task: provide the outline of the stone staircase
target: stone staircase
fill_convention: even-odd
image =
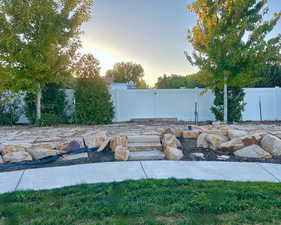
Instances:
[[[162,151],[162,146],[160,142],[160,137],[155,135],[142,135],[138,136],[128,136],[128,150],[130,151],[129,158],[130,161],[145,160],[161,160],[165,158],[165,156],[163,152]]]

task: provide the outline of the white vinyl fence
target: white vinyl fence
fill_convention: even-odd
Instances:
[[[115,107],[115,122],[128,121],[132,119],[147,118],[177,118],[178,120],[195,121],[195,102],[198,101],[198,120],[201,121],[216,120],[210,109],[213,104],[214,96],[210,91],[202,95],[203,89],[149,89],[143,90],[137,89],[111,88],[112,99]],[[281,120],[281,88],[245,88],[246,95],[244,100],[246,104],[244,113],[243,114],[243,120],[246,121],[250,120],[255,121],[260,120],[261,116],[263,120]],[[261,107],[259,106],[261,101]]]

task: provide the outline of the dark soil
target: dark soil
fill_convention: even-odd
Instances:
[[[224,160],[222,160],[218,159],[218,156],[225,155],[217,152],[211,149],[198,148],[194,146],[194,142],[192,144],[190,140],[184,140],[186,141],[182,142],[184,155],[183,161],[219,161],[238,162],[255,162],[270,163],[281,164],[281,157],[274,157],[271,159],[255,159],[243,158],[237,157],[232,154],[228,155],[231,158]],[[202,153],[204,154],[204,158],[199,158],[192,156],[192,153]]]

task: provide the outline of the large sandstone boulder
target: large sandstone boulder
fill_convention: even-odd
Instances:
[[[234,155],[240,157],[248,158],[252,158],[263,159],[272,158],[271,154],[270,154],[261,148],[260,146],[256,145],[251,145],[246,147],[245,147],[239,150],[234,152]]]
[[[213,134],[209,134],[206,136],[206,140],[208,144],[208,147],[214,150],[217,150],[221,144],[227,142],[228,140],[228,138],[222,135]]]
[[[231,153],[244,147],[256,144],[257,145],[259,144],[264,134],[260,133],[258,134],[250,135],[237,138],[235,138],[227,142],[221,144],[218,149],[220,151],[228,153]]]
[[[32,148],[34,149],[30,149],[26,151],[32,156],[33,160],[39,160],[47,157],[52,156],[59,154],[59,151],[57,150],[48,149],[40,148]]]
[[[107,139],[108,138],[106,132],[104,131],[100,132],[97,132],[89,134],[84,137],[85,142],[88,148],[94,148],[98,147],[104,143]]]
[[[127,161],[129,157],[129,153],[130,153],[126,147],[119,145],[115,148],[115,151],[114,156],[116,160],[125,161]]]
[[[162,137],[166,134],[171,134],[176,136],[177,137],[181,137],[183,133],[183,129],[179,127],[175,126],[172,126],[166,129],[162,132],[161,138],[164,138]]]
[[[246,131],[240,130],[228,130],[228,136],[230,140],[236,138],[240,137],[247,136],[248,133]]]
[[[197,141],[197,147],[200,148],[208,148],[209,146],[209,145],[206,138],[208,134],[206,133],[201,133],[198,138]]]
[[[111,148],[114,153],[118,145],[128,148],[128,139],[126,135],[124,134],[119,134],[111,138],[110,143],[110,148]]]
[[[32,161],[32,158],[30,154],[25,151],[19,151],[15,152],[9,152],[3,155],[3,158],[4,162],[9,163],[21,162],[26,161]]]
[[[171,134],[165,134],[162,139],[162,143],[164,148],[164,150],[169,147],[175,148],[180,147],[181,147],[181,143],[180,142],[176,137],[175,135]]]
[[[167,159],[172,160],[180,160],[182,159],[184,155],[182,151],[179,149],[172,147],[167,147],[164,152]]]
[[[268,152],[274,156],[281,156],[281,139],[272,135],[269,134],[264,136],[261,142],[261,145],[264,150]]]
[[[201,130],[190,130],[192,131],[187,130],[183,130],[182,136],[186,139],[197,139],[201,133]]]
[[[3,143],[5,144],[0,145],[0,154],[1,152],[3,156],[4,155],[11,152],[15,152],[24,151],[31,147],[31,144],[7,144]]]

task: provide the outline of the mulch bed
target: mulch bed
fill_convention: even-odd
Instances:
[[[186,161],[219,161],[238,162],[253,162],[270,163],[281,164],[281,157],[274,157],[271,159],[255,159],[243,158],[237,157],[232,154],[229,155],[230,158],[225,160],[219,160],[218,157],[219,156],[223,155],[211,149],[198,148],[194,147],[190,147],[190,145],[189,140],[186,140],[182,143],[183,147],[184,156],[183,160]],[[192,156],[192,153],[203,153],[204,155],[204,159]]]

